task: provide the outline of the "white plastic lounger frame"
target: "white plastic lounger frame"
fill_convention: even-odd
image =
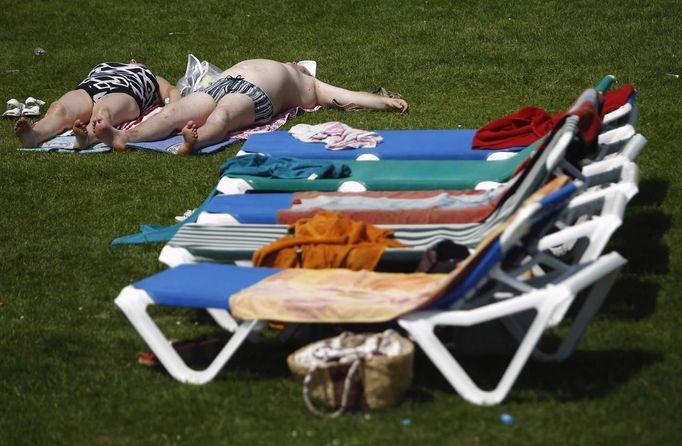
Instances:
[[[579,252],[573,253],[581,263],[594,260],[602,254],[614,232],[621,226],[629,197],[616,185],[608,190],[593,192],[593,199],[603,192],[604,205],[601,215],[590,220],[578,222],[555,233],[543,237],[538,244],[537,251],[532,262],[526,265],[523,269],[537,271],[537,266],[543,265],[550,269],[559,270],[568,270],[572,267],[556,257],[545,253],[553,249],[564,250],[574,248],[575,241],[583,240],[584,248]],[[577,315],[557,349],[552,353],[545,352],[536,347],[533,352],[534,359],[548,361],[563,361],[572,353],[588,325],[594,317],[607,293],[601,293],[586,299],[577,311]],[[520,342],[528,331],[528,324],[521,318],[506,318],[502,321],[512,335]],[[574,300],[566,300],[558,305],[548,321],[548,328],[560,324]],[[581,205],[577,202],[573,202],[576,208]]]
[[[625,104],[617,109],[605,115],[602,121],[602,128],[607,130],[618,126],[627,125],[636,126],[638,118],[638,107],[635,102],[631,102]]]
[[[232,333],[229,340],[207,368],[203,370],[194,370],[187,365],[158,327],[147,311],[148,306],[155,303],[145,291],[127,285],[115,300],[116,305],[122,310],[131,323],[155,354],[171,376],[180,382],[194,384],[203,384],[211,381],[230,359],[252,331],[259,326],[260,321],[248,321],[237,323],[226,310],[216,308],[208,309],[209,313],[221,327]]]
[[[465,399],[473,404],[490,405],[500,403],[508,394],[557,308],[562,307],[566,301],[572,301],[579,292],[593,285],[587,299],[601,301],[612,285],[619,270],[626,262],[618,253],[610,253],[593,262],[572,266],[564,278],[542,288],[526,291],[519,296],[468,310],[434,311],[416,312],[402,318],[398,322],[425,353],[456,391]],[[483,390],[476,384],[434,333],[435,327],[443,326],[456,327],[467,327],[507,317],[534,309],[535,316],[511,361],[495,388],[491,390]]]

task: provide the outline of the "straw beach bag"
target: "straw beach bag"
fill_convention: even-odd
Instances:
[[[302,386],[304,400],[311,411],[319,415],[338,416],[348,409],[370,409],[394,406],[398,403],[411,384],[413,376],[414,347],[411,341],[392,330],[387,330],[381,333],[371,333],[357,334],[346,332],[338,336],[310,344],[290,354],[287,361],[290,369]],[[320,409],[321,405],[334,411],[329,413]]]

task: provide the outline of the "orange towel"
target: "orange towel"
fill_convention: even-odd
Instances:
[[[331,268],[345,268],[353,270],[374,269],[386,247],[400,247],[405,245],[391,238],[393,231],[376,227],[363,222],[352,220],[333,212],[321,212],[310,218],[305,218],[298,221],[293,225],[294,232],[293,236],[285,236],[255,252],[252,259],[254,266],[271,266],[283,268],[306,268],[310,269]]]

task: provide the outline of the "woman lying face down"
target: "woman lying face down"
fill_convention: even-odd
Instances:
[[[71,128],[76,136],[76,148],[85,148],[99,142],[95,132],[95,122],[113,126],[136,119],[152,107],[177,100],[180,96],[176,88],[163,78],[154,74],[149,68],[132,59],[129,63],[103,62],[94,67],[76,87],[62,96],[50,106],[44,118],[32,125],[27,119],[22,117],[15,123],[14,132],[21,142],[23,147],[37,147],[43,142]]]

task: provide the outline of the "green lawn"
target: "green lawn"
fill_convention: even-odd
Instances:
[[[294,123],[340,120],[358,128],[472,128],[529,104],[555,112],[608,72],[617,75],[617,86],[632,82],[638,87],[639,130],[650,142],[637,160],[641,169],[640,193],[628,209],[625,224],[610,245],[630,261],[575,354],[563,364],[530,363],[505,402],[496,407],[477,407],[463,401],[428,362],[418,357],[414,386],[400,407],[327,421],[309,414],[285,365],[287,347],[264,344],[245,347],[213,383],[200,387],[180,384],[164,373],[139,366],[134,357],[147,348],[112,301],[123,286],[163,268],[156,261],[161,245],[110,247],[113,237],[134,232],[141,223],[171,224],[174,216],[197,205],[214,186],[219,166],[232,152],[183,159],[155,153],[132,152],[98,155],[18,153],[10,119],[0,122],[0,445],[84,444],[299,444],[324,445],[407,444],[449,445],[468,444],[677,444],[682,435],[679,418],[682,407],[682,335],[679,329],[682,237],[681,114],[682,80],[669,74],[682,74],[682,9],[677,1],[532,2],[362,1],[143,2],[2,1],[0,53],[0,99],[35,97],[51,102],[76,85],[96,62],[136,58],[170,80],[182,76],[188,52],[224,68],[242,59],[260,57],[284,60],[317,59],[319,78],[355,89],[371,90],[380,85],[404,95],[410,103],[409,115],[322,111],[295,118]],[[162,312],[163,326],[181,337],[210,329],[195,313]],[[497,360],[471,360],[470,365],[485,376]],[[502,411],[517,417],[512,427],[498,421]],[[33,56],[34,47],[46,48],[46,56]]]

